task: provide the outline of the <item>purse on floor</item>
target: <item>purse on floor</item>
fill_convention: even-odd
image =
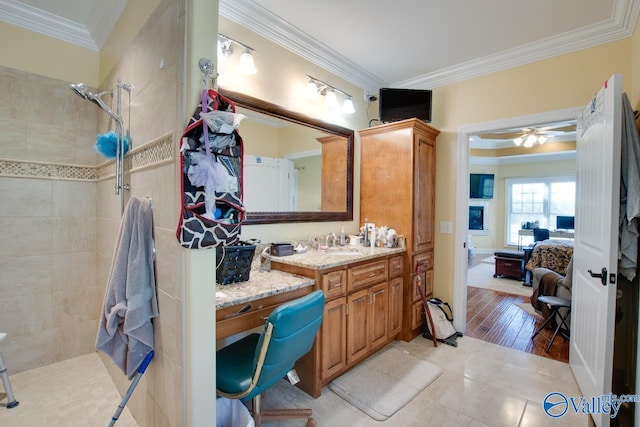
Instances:
[[[202,93],[201,103],[197,108],[183,134],[181,141],[180,159],[181,179],[180,185],[182,206],[176,236],[181,245],[186,248],[194,249],[238,243],[241,225],[245,218],[245,210],[242,202],[243,192],[242,168],[243,154],[243,141],[236,127],[243,116],[235,114],[235,106],[231,101],[213,89],[205,89]]]

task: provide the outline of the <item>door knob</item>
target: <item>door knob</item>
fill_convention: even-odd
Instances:
[[[590,276],[596,278],[600,278],[603,286],[606,286],[607,282],[607,270],[604,266],[601,270],[601,273],[594,273],[589,268],[588,272]]]

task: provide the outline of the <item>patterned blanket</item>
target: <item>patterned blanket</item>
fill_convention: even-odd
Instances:
[[[537,243],[534,248],[530,258],[526,265],[526,269],[530,271],[539,267],[544,267],[554,271],[564,276],[566,273],[566,269],[573,254],[573,248],[572,244],[567,243],[560,241],[550,240],[546,240]]]

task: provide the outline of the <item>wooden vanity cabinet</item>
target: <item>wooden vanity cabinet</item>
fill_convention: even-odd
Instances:
[[[312,278],[316,281],[316,287],[324,291],[326,300],[323,321],[313,349],[295,365],[301,380],[299,387],[313,397],[320,397],[322,387],[398,336],[400,330],[402,307],[403,255],[393,255],[328,269],[315,270],[272,261],[273,268]]]
[[[415,286],[415,266],[425,257],[430,259],[428,270],[424,273],[423,282],[427,297],[432,297],[433,285],[433,259],[435,184],[435,142],[439,131],[419,119],[409,119],[373,127],[359,131],[361,139],[361,180],[360,203],[360,223],[367,221],[378,226],[384,225],[395,228],[397,232],[405,238],[406,250],[403,260],[404,265],[402,323],[400,338],[409,341],[422,332],[423,317]]]

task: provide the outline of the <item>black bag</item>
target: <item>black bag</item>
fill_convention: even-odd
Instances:
[[[181,214],[175,236],[183,247],[193,249],[233,244],[238,242],[241,225],[245,218],[245,210],[242,203],[243,193],[242,167],[243,155],[243,141],[234,124],[235,106],[230,100],[210,88],[203,91],[201,104],[194,113],[182,136],[180,161],[181,175]],[[221,114],[210,116],[213,111]],[[206,112],[203,120],[202,110]]]

